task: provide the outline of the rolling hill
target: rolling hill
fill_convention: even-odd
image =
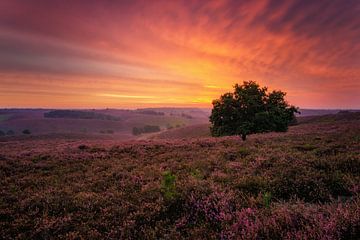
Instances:
[[[0,186],[0,236],[4,239],[44,239],[54,236],[60,239],[247,239],[251,236],[262,239],[359,239],[360,232],[360,121],[356,113],[340,119],[335,114],[332,121],[320,121],[313,119],[290,128],[287,133],[271,133],[250,135],[247,141],[243,142],[237,136],[216,138],[207,137],[179,139],[193,134],[197,136],[203,134],[199,129],[206,129],[205,125],[196,125],[183,128],[167,131],[177,138],[133,140],[125,141],[92,137],[75,139],[28,136],[0,138],[0,178],[3,182]]]

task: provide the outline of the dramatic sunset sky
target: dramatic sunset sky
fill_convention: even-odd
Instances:
[[[262,0],[258,1],[224,0],[208,1],[178,0],[132,0],[126,1],[96,0],[0,0],[0,107],[89,108],[128,108],[165,106],[186,107],[211,107],[211,101],[232,88],[235,83],[247,80],[253,80],[272,89],[280,89],[287,92],[287,101],[302,108],[360,108],[360,0]]]

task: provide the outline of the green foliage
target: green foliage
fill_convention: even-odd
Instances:
[[[226,93],[218,99],[213,101],[213,107],[210,119],[211,124],[212,122],[211,130],[212,136],[241,135],[244,141],[248,134],[275,131],[281,132],[287,130],[289,124],[295,121],[294,113],[298,112],[297,108],[288,104],[284,99],[286,93],[279,91],[274,91],[268,94],[266,86],[262,88],[255,82],[251,81],[249,82],[245,82],[241,85],[235,84],[233,93]]]
[[[265,192],[263,195],[263,201],[266,208],[270,208],[271,200],[272,196],[270,192]]]
[[[176,187],[176,176],[174,175],[169,171],[165,171],[163,174],[163,177],[161,185],[161,191],[165,200],[172,200],[177,196]]]

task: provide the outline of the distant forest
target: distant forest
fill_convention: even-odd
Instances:
[[[141,128],[142,127],[133,127],[133,130],[132,131],[133,135],[139,135],[145,133],[150,133],[157,132],[161,131],[160,127],[155,125],[156,126],[150,125],[145,125],[145,126]]]
[[[166,114],[163,112],[159,112],[152,110],[142,109],[138,109],[134,111],[137,113],[141,114],[156,115],[163,116]]]
[[[68,110],[56,110],[45,113],[44,112],[44,117],[47,118],[62,118],[81,119],[93,119],[104,120],[114,121],[118,121],[122,120],[118,117],[106,114],[98,113],[90,111],[69,110]]]

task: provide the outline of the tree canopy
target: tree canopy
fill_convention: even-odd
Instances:
[[[247,135],[254,133],[268,132],[273,131],[280,132],[287,131],[288,125],[296,120],[294,115],[299,109],[290,105],[284,99],[286,93],[279,91],[268,92],[267,87],[260,87],[255,81],[245,81],[242,85],[236,84],[233,93],[226,93],[219,98],[213,101],[213,109],[210,117],[211,127],[211,132],[213,136],[240,135],[244,141]]]

